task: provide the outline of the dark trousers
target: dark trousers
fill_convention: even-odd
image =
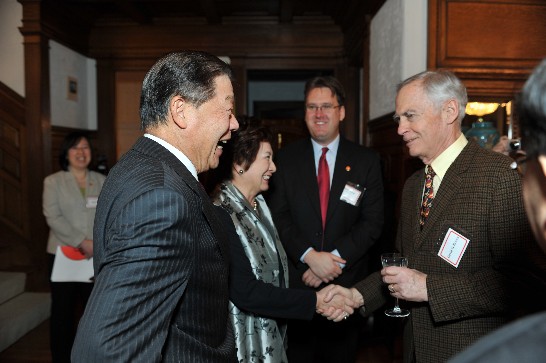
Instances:
[[[50,282],[51,294],[50,340],[50,346],[53,363],[70,363],[70,357],[78,322],[82,314],[93,287],[93,283],[65,282]],[[49,266],[51,275],[54,259],[54,255],[49,254]]]
[[[288,337],[288,346],[287,353],[289,362],[298,363],[354,363],[357,356],[359,344],[359,336],[363,326],[364,320],[357,312],[345,320],[336,324],[318,315],[311,321],[290,320],[288,323],[287,333]]]

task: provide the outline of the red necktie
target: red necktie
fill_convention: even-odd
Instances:
[[[317,179],[318,183],[320,202],[323,231],[325,227],[326,215],[328,205],[329,194],[330,188],[330,176],[328,164],[326,158],[326,154],[329,149],[325,147],[322,150],[322,154],[319,160],[318,171]]]
[[[425,186],[420,211],[420,225],[422,229],[425,221],[429,214],[432,202],[434,198],[433,179],[436,174],[430,165],[427,165],[427,169],[425,181]]]

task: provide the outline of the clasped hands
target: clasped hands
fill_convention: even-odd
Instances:
[[[354,310],[362,306],[364,302],[362,295],[354,288],[349,289],[338,285],[329,285],[317,292],[316,312],[330,320],[337,322],[346,319],[349,315],[353,314]]]
[[[317,292],[317,298],[316,311],[328,319],[337,322],[345,319],[364,303],[362,295],[354,288],[348,289],[338,285],[329,285]],[[305,263],[310,267],[302,276],[303,282],[308,286],[316,288],[322,284],[330,282],[343,273],[340,264],[345,264],[346,260],[330,252],[319,252],[312,249],[305,257]]]
[[[347,263],[344,259],[332,253],[328,252],[311,250],[305,257],[305,262],[309,267],[302,277],[302,280],[307,286],[317,288],[323,283],[328,283],[338,277],[342,272],[342,268],[338,265]]]

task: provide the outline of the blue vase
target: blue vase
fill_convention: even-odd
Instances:
[[[465,134],[468,140],[473,139],[483,148],[490,149],[499,141],[500,135],[496,128],[494,127],[492,122],[473,122],[471,130],[470,128]]]

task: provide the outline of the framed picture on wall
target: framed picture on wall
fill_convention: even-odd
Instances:
[[[76,78],[72,77],[69,76],[67,80],[67,99],[75,101],[79,100],[78,99],[78,82]]]

